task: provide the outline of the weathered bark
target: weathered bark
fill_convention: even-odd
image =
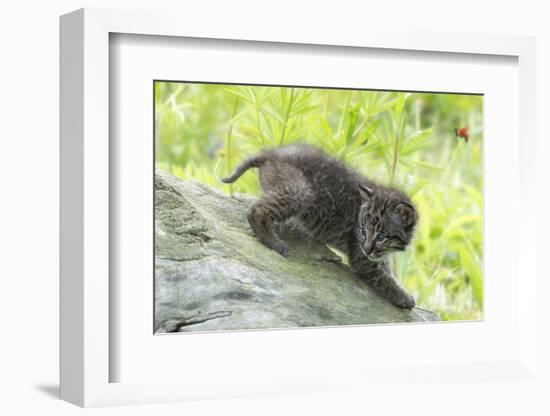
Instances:
[[[246,218],[247,208],[254,199],[238,195],[231,197],[197,182],[183,181],[163,171],[157,171],[155,185],[156,235],[155,278],[155,332],[200,331],[325,326],[424,321],[439,320],[435,314],[418,308],[407,310],[396,308],[373,293],[365,282],[354,276],[348,267],[340,262],[340,258],[324,246],[300,239],[291,234],[284,236],[289,245],[289,257],[283,257],[259,243],[253,235]]]

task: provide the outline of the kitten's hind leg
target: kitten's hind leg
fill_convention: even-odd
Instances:
[[[288,256],[288,246],[279,237],[273,228],[276,223],[282,223],[301,212],[309,202],[310,191],[307,182],[299,170],[289,165],[282,163],[267,163],[260,169],[260,176],[262,187],[266,194],[251,206],[248,212],[248,220],[257,237],[263,244],[284,256]]]
[[[276,207],[278,205],[275,199],[261,199],[252,205],[249,210],[247,218],[258,239],[265,245],[285,257],[288,255],[288,247],[278,236],[273,229],[274,223],[278,218],[281,218],[280,212]]]

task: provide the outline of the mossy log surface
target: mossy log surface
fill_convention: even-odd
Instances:
[[[323,245],[299,238],[295,233],[289,232],[283,236],[289,247],[289,256],[285,258],[265,247],[255,238],[246,218],[247,208],[255,199],[240,195],[229,196],[198,182],[185,181],[159,170],[155,179],[155,327],[157,333],[330,326],[434,321],[439,319],[434,313],[418,308],[407,310],[396,308],[372,292],[364,281],[356,277],[340,258]]]

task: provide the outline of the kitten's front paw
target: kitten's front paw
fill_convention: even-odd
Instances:
[[[273,246],[273,250],[285,257],[289,256],[288,255],[288,247],[285,243],[279,242],[281,243],[278,243]]]
[[[414,297],[410,296],[408,294],[404,296],[394,300],[395,307],[396,306],[397,306],[401,308],[410,309],[414,308],[416,304]]]

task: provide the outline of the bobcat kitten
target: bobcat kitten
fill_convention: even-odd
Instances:
[[[226,183],[234,183],[248,168],[259,167],[260,181],[264,194],[248,211],[248,220],[257,237],[263,244],[284,256],[288,255],[288,247],[274,231],[273,225],[293,218],[311,238],[334,247],[348,254],[351,268],[382,296],[398,307],[411,308],[415,306],[415,299],[403,289],[392,275],[386,255],[394,251],[403,251],[410,243],[417,220],[417,213],[409,198],[400,191],[378,185],[349,168],[343,163],[330,157],[315,147],[303,145],[292,145],[262,152],[243,161],[231,176],[221,179]]]

